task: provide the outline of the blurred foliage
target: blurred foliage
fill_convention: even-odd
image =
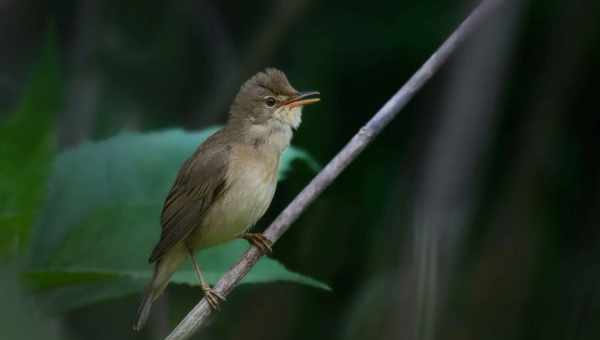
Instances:
[[[59,68],[56,35],[51,30],[42,49],[39,60],[32,68],[30,79],[16,111],[9,114],[7,119],[0,123],[0,210],[0,224],[2,228],[0,235],[0,255],[19,251],[26,246],[30,232],[30,227],[34,220],[45,191],[45,182],[56,146],[55,129],[56,116],[61,107],[63,82]]]
[[[11,308],[6,308],[0,309],[0,316],[2,327],[1,334],[3,339],[40,339],[55,340],[64,339],[61,335],[61,321],[55,317],[50,316],[39,308],[39,304],[31,295],[26,287],[23,287],[22,283],[18,276],[13,274],[20,269],[13,266],[2,267],[0,275],[0,289],[3,295],[3,303]],[[26,319],[30,326],[23,326]]]
[[[34,226],[31,250],[31,266],[27,276],[33,286],[37,288],[48,301],[47,305],[62,311],[103,299],[118,297],[138,290],[152,277],[152,269],[146,260],[153,246],[160,237],[158,223],[163,202],[181,164],[216,129],[212,128],[196,133],[171,130],[143,134],[125,133],[103,141],[82,144],[57,156],[48,186],[48,195],[38,223]],[[230,266],[234,264],[248,247],[247,242],[240,240],[200,252],[199,259],[208,280],[214,283]],[[327,286],[307,277],[288,271],[275,260],[266,257],[249,273],[244,282],[265,282],[281,280],[295,281],[323,288]],[[293,161],[302,161],[314,168],[317,163],[304,152],[291,146],[282,157],[279,178],[283,180]],[[173,276],[172,282],[193,285],[199,284],[189,262]]]

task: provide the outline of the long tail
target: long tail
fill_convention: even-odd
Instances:
[[[136,331],[140,331],[145,325],[149,316],[153,302],[160,296],[168,284],[171,277],[186,256],[186,252],[179,249],[172,249],[174,250],[166,254],[156,263],[152,280],[148,285],[145,290],[143,298],[138,310],[137,320],[132,328]]]

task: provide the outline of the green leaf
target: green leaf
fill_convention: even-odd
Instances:
[[[49,183],[49,194],[39,223],[35,226],[30,271],[27,277],[36,288],[42,289],[49,301],[62,301],[58,307],[65,310],[102,299],[124,295],[139,289],[151,276],[151,267],[147,262],[148,256],[160,233],[159,219],[163,201],[183,161],[193,153],[197,146],[216,129],[210,129],[199,133],[190,133],[179,130],[172,130],[149,133],[125,133],[101,142],[86,144],[58,156]],[[201,251],[198,257],[209,281],[214,282],[235,263],[248,247],[246,242],[234,241],[223,245]],[[245,282],[266,282],[278,280],[294,281],[322,288],[328,287],[315,280],[287,270],[273,259],[265,258],[246,277]],[[314,167],[316,163],[306,153],[291,147],[282,159],[280,172],[289,169],[290,163],[298,159]],[[197,281],[190,266],[187,262],[174,276],[172,282],[196,285]]]
[[[282,157],[282,161],[279,170],[279,180],[285,179],[291,169],[293,161],[297,160],[304,161],[310,168],[312,170],[316,172],[320,170],[320,166],[315,159],[310,156],[306,151],[297,148],[291,147],[284,153]]]
[[[31,77],[17,110],[8,116],[7,120],[0,126],[0,206],[0,255],[19,251],[28,240],[31,227],[44,194],[45,180],[49,171],[55,148],[55,116],[61,107],[62,92],[55,37],[51,31],[37,63],[33,65]]]

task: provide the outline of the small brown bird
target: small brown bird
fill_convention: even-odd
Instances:
[[[303,106],[318,102],[319,92],[299,92],[292,87],[283,72],[271,68],[257,74],[243,84],[231,107],[226,125],[207,139],[182,166],[164,204],[161,216],[161,236],[149,259],[149,263],[155,263],[153,278],[147,287],[139,310],[135,330],[142,329],[148,318],[152,303],[161,295],[178,266],[189,256],[204,293],[213,310],[224,299],[208,285],[194,256],[195,251],[238,238],[244,238],[265,252],[270,252],[272,243],[261,234],[247,232],[266,211],[272,200],[277,182],[277,172],[281,154],[289,146],[294,130],[300,126]]]

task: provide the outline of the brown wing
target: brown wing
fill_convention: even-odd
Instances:
[[[214,201],[227,190],[225,176],[227,169],[230,147],[225,144],[214,143],[218,138],[218,132],[203,143],[193,156],[184,163],[165,201],[161,216],[162,231],[160,240],[153,250],[149,259],[150,263],[157,261],[172,247],[178,242],[184,239],[201,224],[203,216]]]

